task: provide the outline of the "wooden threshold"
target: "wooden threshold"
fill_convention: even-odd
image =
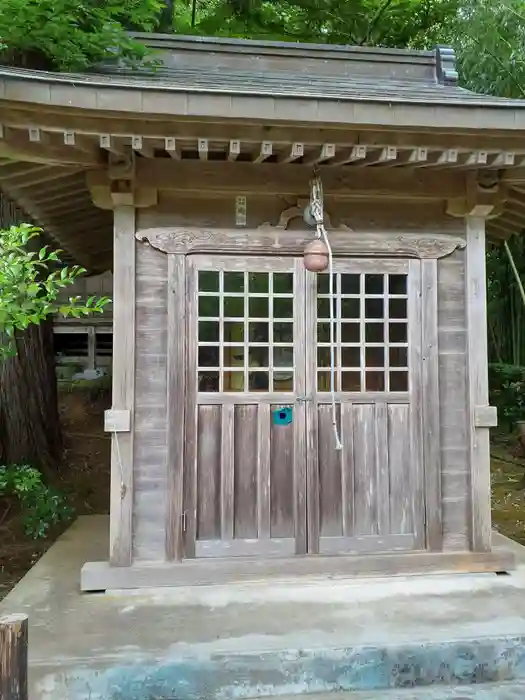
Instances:
[[[348,578],[421,574],[488,573],[506,572],[515,568],[515,554],[509,550],[497,548],[491,552],[433,552],[421,551],[408,553],[347,556],[313,555],[284,558],[258,559],[251,557],[228,559],[187,560],[180,562],[136,562],[129,566],[115,567],[106,562],[87,562],[81,570],[81,590],[85,592],[118,589],[130,589],[237,583],[266,580],[275,581],[304,576],[316,576]]]

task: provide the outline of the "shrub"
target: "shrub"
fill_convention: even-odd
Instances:
[[[503,364],[489,364],[490,403],[498,408],[499,426],[511,430],[517,421],[525,420],[525,367]]]
[[[13,466],[0,466],[0,496],[14,496],[20,503],[21,507],[24,530],[27,535],[35,539],[47,537],[51,527],[59,522],[70,520],[74,512],[68,504],[64,495],[44,483],[40,471],[28,465],[15,465]]]

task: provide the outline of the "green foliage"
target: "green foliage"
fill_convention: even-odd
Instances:
[[[117,58],[134,62],[143,58],[146,53],[145,47],[127,35],[126,29],[152,31],[157,25],[160,12],[164,4],[163,0],[126,0],[103,2],[99,0],[3,0],[0,4],[0,59],[8,63],[30,67],[66,71],[80,71],[100,61]]]
[[[438,29],[454,17],[459,4],[457,0],[348,0],[211,0],[195,0],[195,24],[192,23],[193,3],[186,0],[175,0],[174,26],[177,33],[183,33],[290,41],[297,41],[396,47],[421,46],[432,43]]]
[[[516,422],[525,420],[525,367],[495,363],[489,365],[490,404],[496,406],[498,410],[499,426],[510,430],[514,427]]]
[[[39,471],[29,465],[18,465],[14,466],[0,466],[0,496],[15,496],[21,505],[24,530],[27,535],[35,539],[47,537],[51,527],[60,522],[66,522],[72,518],[74,511],[68,504],[63,494],[45,484]]]
[[[57,251],[51,251],[45,246],[35,251],[29,250],[30,241],[40,235],[42,229],[26,224],[5,229],[0,229],[0,359],[16,354],[15,336],[17,332],[26,330],[30,324],[37,324],[55,314],[77,317],[103,311],[104,307],[110,301],[107,297],[97,298],[93,296],[84,301],[79,297],[70,297],[66,304],[59,300],[60,291],[73,283],[85,270],[77,266],[71,267],[61,266]]]
[[[462,5],[452,29],[451,40],[455,43],[459,59],[459,69],[465,86],[480,92],[509,97],[523,97],[525,93],[525,0],[466,0]]]

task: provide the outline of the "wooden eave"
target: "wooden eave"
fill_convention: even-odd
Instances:
[[[525,229],[525,102],[480,95],[459,89],[451,52],[420,52],[166,36],[141,35],[162,57],[162,67],[154,73],[104,66],[97,73],[69,75],[0,67],[0,187],[23,207],[78,262],[97,273],[111,267],[113,217],[100,198],[94,206],[92,198],[109,187],[108,162],[114,157],[134,157],[137,186],[193,193],[205,187],[212,193],[229,195],[265,193],[306,196],[313,165],[322,171],[327,196],[357,198],[422,198],[446,200],[467,190],[477,178],[499,183],[506,202],[499,216],[488,223],[491,238],[504,238]]]

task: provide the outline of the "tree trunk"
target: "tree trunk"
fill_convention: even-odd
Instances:
[[[52,321],[47,321],[37,325],[32,325],[17,340],[18,355],[0,363],[0,464],[28,464],[48,470],[56,468],[62,453],[62,443],[59,418]]]

